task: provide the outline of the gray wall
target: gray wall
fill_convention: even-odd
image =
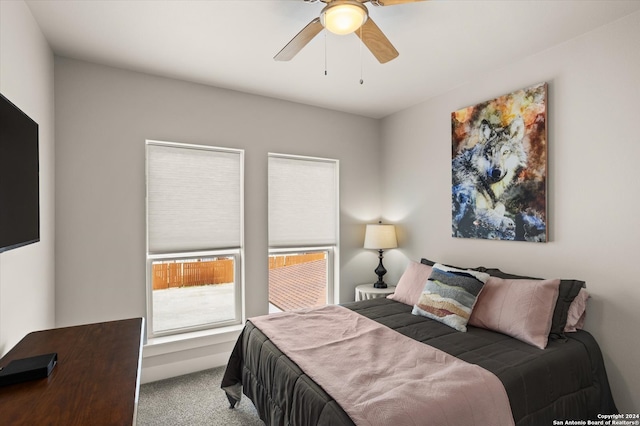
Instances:
[[[39,124],[40,210],[41,242],[0,254],[0,355],[4,354],[29,332],[54,327],[54,157],[53,54],[25,3],[0,1],[0,92]]]
[[[384,168],[384,216],[401,224],[400,248],[387,256],[390,276],[399,277],[409,259],[424,257],[460,265],[493,267],[530,276],[584,279],[593,298],[589,301],[586,327],[601,344],[616,401],[621,412],[636,413],[640,411],[640,343],[637,337],[640,323],[640,226],[636,219],[640,206],[637,169],[640,156],[640,134],[638,130],[638,100],[640,96],[640,12],[522,61],[482,75],[452,91],[384,119],[382,128]],[[545,244],[454,239],[451,235],[451,112],[543,81],[549,82],[549,180],[548,185],[550,241]]]
[[[245,149],[245,276],[247,317],[263,314],[268,311],[267,212],[267,152],[335,158],[340,159],[341,237],[340,301],[354,300],[354,285],[372,279],[377,254],[362,249],[365,223],[378,219],[381,213],[378,169],[380,148],[379,121],[323,109],[57,57],[55,63],[57,240],[56,245],[56,324],[61,326],[145,315],[145,139],[151,139]],[[145,359],[147,368],[180,361],[166,352],[166,361]],[[194,351],[193,358],[202,358],[208,355]]]

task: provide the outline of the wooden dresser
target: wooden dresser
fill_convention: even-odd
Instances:
[[[114,321],[33,332],[26,336],[0,360],[0,367],[4,367],[12,360],[54,352],[58,353],[58,362],[48,378],[41,379],[0,387],[0,424],[9,425],[135,425],[139,389],[144,318],[135,318],[124,320]]]

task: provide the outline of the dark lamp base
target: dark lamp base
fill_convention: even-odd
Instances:
[[[387,271],[384,267],[382,262],[383,256],[383,250],[379,249],[379,264],[375,270],[374,272],[375,272],[378,277],[378,279],[376,283],[374,283],[373,287],[376,288],[387,288],[387,284],[384,282],[383,277],[386,273]]]

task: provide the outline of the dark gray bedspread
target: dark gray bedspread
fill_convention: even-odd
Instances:
[[[470,363],[476,364],[494,373],[502,382],[508,394],[514,419],[518,426],[552,425],[553,420],[580,420],[595,419],[597,415],[617,413],[611,394],[600,349],[591,335],[584,331],[569,334],[566,341],[551,340],[544,351],[502,334],[470,326],[465,334],[432,320],[411,314],[411,307],[385,298],[348,303],[344,306],[381,323],[407,336],[435,347]],[[252,323],[248,322],[232,353],[222,384],[223,388],[239,384],[243,384],[243,393],[253,401],[261,417],[267,425],[354,425],[340,406],[276,347]]]

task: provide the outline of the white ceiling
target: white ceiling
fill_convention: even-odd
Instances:
[[[127,0],[26,0],[37,22],[57,55],[318,106],[376,118],[380,118],[452,89],[481,74],[539,52],[639,10],[640,1],[509,0],[493,1],[463,0],[436,0],[385,7],[368,6],[371,16],[401,54],[397,59],[381,66],[354,35],[339,36],[321,33],[290,62],[275,62],[272,57],[310,21],[319,15],[324,3],[309,4],[301,0]],[[325,77],[325,46],[328,73]],[[359,84],[361,72],[365,83]]]

